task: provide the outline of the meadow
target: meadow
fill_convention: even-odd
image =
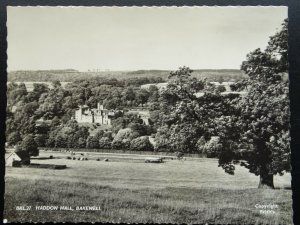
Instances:
[[[226,174],[222,169],[217,166],[217,159],[187,159],[183,161],[173,160],[168,160],[164,163],[158,164],[144,163],[142,155],[134,157],[125,157],[121,155],[102,155],[109,158],[109,162],[92,160],[84,161],[70,160],[66,159],[67,153],[61,153],[41,152],[39,159],[31,160],[36,163],[66,164],[68,168],[64,170],[56,170],[32,168],[18,168],[6,167],[5,188],[5,204],[4,217],[10,222],[51,222],[97,222],[154,223],[228,223],[235,224],[239,223],[266,224],[292,224],[292,193],[290,189],[290,175],[276,176],[274,180],[276,190],[257,189],[258,178],[243,168],[237,166],[235,176]],[[64,211],[60,210],[48,211],[36,211],[35,206],[57,206],[98,206],[102,210],[94,211]],[[258,204],[262,205],[271,204],[279,205],[274,214],[263,214],[254,206]],[[33,206],[31,211],[17,211],[15,206]],[[50,154],[54,155],[54,159],[47,159]],[[89,155],[91,159],[101,155]]]

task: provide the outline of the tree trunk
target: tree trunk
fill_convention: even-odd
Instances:
[[[273,174],[271,174],[271,175],[264,171],[263,170],[260,174],[260,180],[258,188],[269,189],[274,189]]]

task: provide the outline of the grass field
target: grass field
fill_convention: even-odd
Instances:
[[[145,164],[142,156],[133,158],[115,155],[110,157],[109,155],[103,156],[109,158],[109,162],[91,160],[87,161],[75,161],[65,159],[66,153],[56,153],[42,152],[39,159],[31,160],[35,163],[67,164],[68,168],[64,170],[55,170],[32,168],[6,168],[6,184],[4,217],[10,221],[23,222],[27,221],[36,222],[62,221],[77,222],[96,222],[153,223],[215,223],[292,224],[291,194],[290,185],[290,178],[288,174],[281,177],[275,177],[276,190],[265,190],[257,189],[258,178],[243,168],[237,167],[235,176],[225,174],[223,170],[217,166],[217,161],[213,159],[188,159],[184,161],[169,160],[161,164]],[[33,208],[37,206],[70,206],[74,208],[78,206],[99,206],[102,210],[96,211],[38,211]],[[255,208],[256,204],[264,205],[271,204],[278,204],[275,214],[261,214],[259,209]],[[17,211],[15,206],[26,206],[34,207],[29,211]],[[54,159],[46,159],[50,154],[54,155]],[[91,158],[100,156],[90,155]]]

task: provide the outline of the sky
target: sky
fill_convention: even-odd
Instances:
[[[7,7],[8,71],[23,70],[75,69],[81,71],[86,71],[95,69],[117,71],[160,69],[161,70],[175,70],[184,65],[194,69],[239,69],[242,61],[245,60],[246,54],[257,48],[265,48],[268,42],[269,37],[279,31],[282,23],[287,16],[287,7],[279,7]]]

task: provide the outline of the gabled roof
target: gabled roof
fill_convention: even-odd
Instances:
[[[12,157],[14,157],[15,160],[21,161],[21,159],[18,155],[17,153],[13,152],[9,154],[6,158],[6,160],[7,160]]]

